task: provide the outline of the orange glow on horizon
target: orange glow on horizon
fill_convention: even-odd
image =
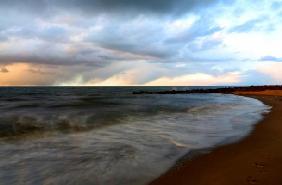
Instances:
[[[43,75],[32,70],[34,68],[33,65],[25,63],[13,63],[15,64],[6,65],[5,68],[9,71],[5,73],[0,73],[0,85],[3,86],[29,86],[46,84],[46,83],[50,82],[50,75],[46,74]]]

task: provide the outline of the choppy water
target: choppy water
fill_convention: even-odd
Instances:
[[[247,135],[255,123],[262,118],[262,113],[267,112],[269,108],[257,100],[233,95],[210,94],[170,95],[132,95],[132,91],[144,89],[135,87],[130,88],[0,88],[0,184],[9,184],[42,185],[48,184],[119,185],[143,185],[155,178],[172,166],[176,160],[188,152],[199,149],[211,148],[216,145],[235,141]],[[155,88],[145,90],[165,90],[166,88]]]

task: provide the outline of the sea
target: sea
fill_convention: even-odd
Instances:
[[[136,91],[185,90],[199,88],[217,88],[215,87],[1,87],[0,92],[0,184],[7,185],[126,185],[145,185],[165,172],[172,167],[184,156],[194,155],[201,151],[210,152],[216,147],[238,141],[247,136],[257,124],[270,109],[270,107],[255,99],[228,94],[132,94]]]

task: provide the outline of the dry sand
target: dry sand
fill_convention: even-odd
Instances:
[[[282,96],[282,90],[264,90],[266,91],[262,91],[250,92],[251,91],[247,92],[249,91],[245,92],[236,92],[233,94],[244,95],[262,95],[277,96]]]
[[[251,134],[243,140],[237,143],[224,146],[217,149],[208,154],[196,157],[192,160],[184,162],[181,166],[173,168],[168,172],[151,183],[151,185],[282,185],[282,91],[262,91],[258,92],[246,92],[242,93],[238,92],[235,93],[259,99],[266,104],[272,106],[271,112],[259,123]]]

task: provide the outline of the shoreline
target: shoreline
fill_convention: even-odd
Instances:
[[[282,102],[281,91],[267,91],[266,93],[260,92],[236,92],[233,94],[254,98],[272,107],[270,113],[266,114],[262,120],[256,124],[252,132],[242,140],[216,148],[209,153],[197,156],[192,159],[189,158],[181,162],[181,165],[177,165],[171,168],[168,172],[151,182],[149,185],[191,185],[245,185],[282,185],[282,177],[281,173],[282,169],[282,123]]]

